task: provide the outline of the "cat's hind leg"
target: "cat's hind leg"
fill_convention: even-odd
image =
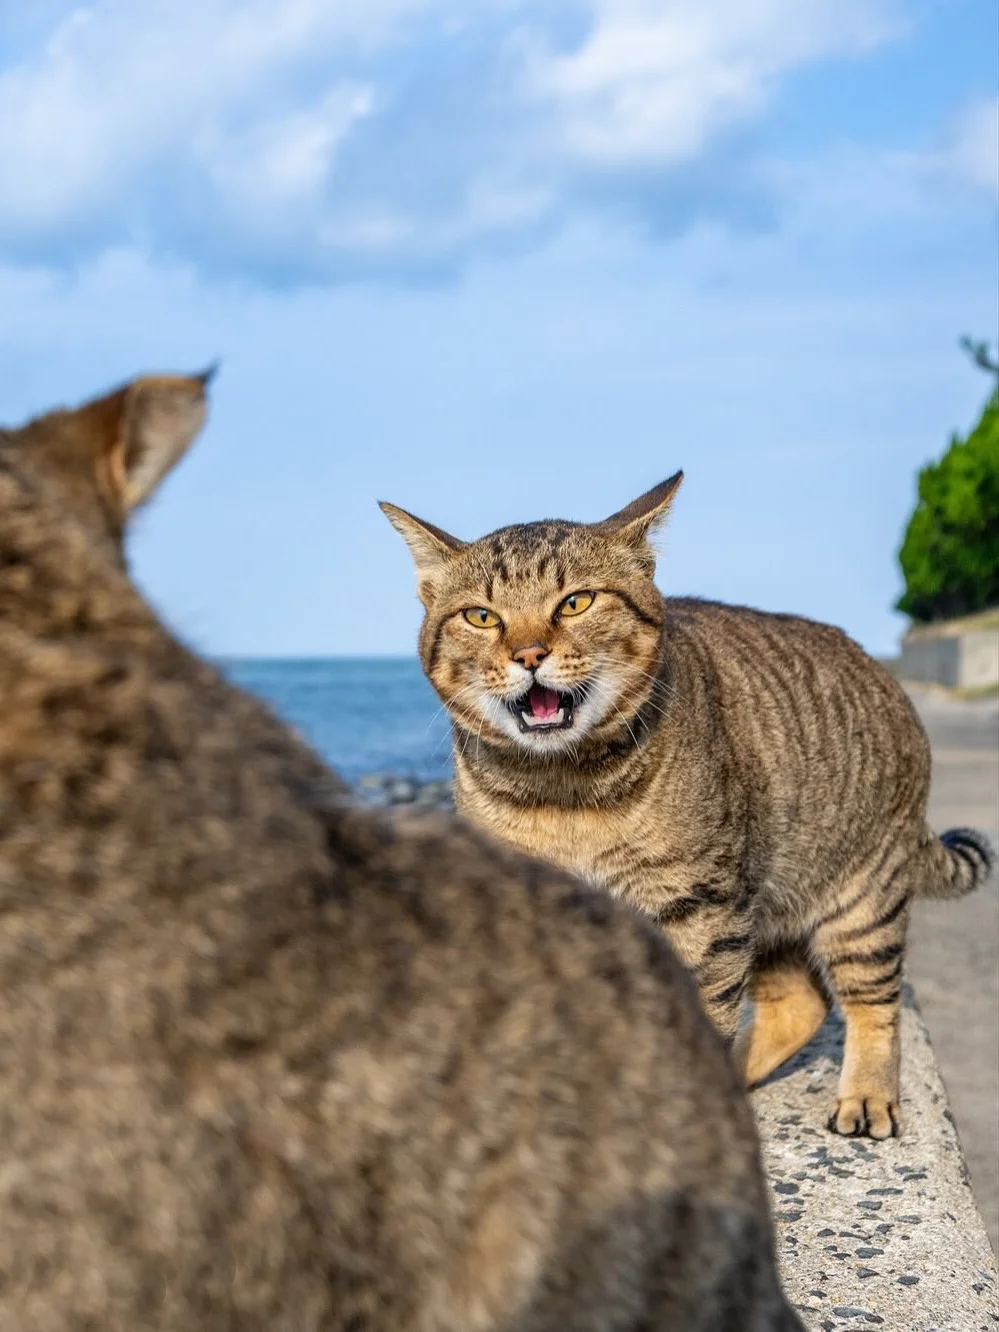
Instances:
[[[806,1045],[822,1025],[831,1005],[824,984],[806,957],[790,953],[758,962],[750,983],[752,1010],[749,1022],[744,1026],[737,1039],[734,1054],[747,1086],[757,1085]]]
[[[900,1038],[902,971],[915,858],[910,847],[895,846],[883,851],[864,870],[844,883],[833,906],[813,936],[814,951],[826,968],[833,993],[841,1008],[845,1023],[845,1043],[838,1098],[829,1119],[830,1130],[844,1135],[866,1135],[879,1139],[897,1135],[900,1129]]]

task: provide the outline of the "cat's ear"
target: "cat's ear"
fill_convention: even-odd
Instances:
[[[144,376],[103,397],[87,404],[74,413],[74,427],[88,443],[99,481],[113,505],[124,516],[148,498],[189,447],[201,429],[206,415],[206,388],[215,372],[214,367],[193,376]]]
[[[378,502],[381,510],[407,543],[416,565],[418,580],[418,593],[424,604],[431,600],[445,568],[452,557],[464,547],[465,543],[433,525],[388,502]]]
[[[632,547],[642,554],[648,564],[650,573],[654,571],[655,561],[654,554],[649,544],[649,536],[659,523],[665,520],[677,491],[683,479],[683,471],[678,471],[672,476],[643,494],[621,510],[593,526],[601,535]]]

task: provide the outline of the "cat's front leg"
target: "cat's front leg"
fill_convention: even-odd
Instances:
[[[653,914],[682,960],[697,980],[703,1005],[721,1034],[732,1043],[739,1029],[740,1014],[752,970],[755,948],[748,896],[736,880],[692,883],[681,891],[661,892]]]

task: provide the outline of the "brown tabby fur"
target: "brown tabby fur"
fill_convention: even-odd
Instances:
[[[382,506],[413,551],[426,613],[420,637],[422,664],[453,719],[456,800],[468,819],[510,845],[546,857],[640,906],[662,925],[699,982],[706,1007],[724,1036],[735,1038],[747,990],[754,1002],[754,1019],[739,1037],[738,1054],[748,1083],[760,1081],[811,1039],[835,996],[846,1018],[845,1058],[831,1129],[884,1138],[898,1131],[900,982],[909,902],[917,894],[955,896],[968,891],[988,873],[990,849],[981,835],[963,830],[936,838],[925,822],[930,766],[925,733],[901,686],[842,632],[807,620],[685,599],[664,599],[653,583],[652,525],[664,516],[682,477],[678,474],[603,523],[544,522],[513,526],[466,544],[392,506]],[[570,728],[524,731],[514,715],[533,681],[575,699]],[[568,593],[596,594],[581,615],[560,610]],[[461,614],[469,607],[491,610],[500,623],[483,629]]]
[[[144,498],[198,430],[204,409],[202,379],[145,378],[75,413],[55,413],[0,441],[0,1332],[590,1332],[801,1328],[776,1284],[766,1191],[751,1116],[722,1043],[701,1013],[685,972],[654,928],[603,895],[445,819],[394,821],[349,807],[323,766],[260,705],[241,694],[171,638],[126,577],[119,545],[128,507]]]

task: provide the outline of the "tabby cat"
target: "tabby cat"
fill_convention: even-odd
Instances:
[[[515,525],[466,543],[390,504],[381,505],[414,554],[425,615],[420,636],[421,663],[452,717],[456,803],[470,821],[506,843],[551,860],[641,907],[661,925],[698,980],[704,1003],[723,1035],[736,1038],[744,997],[752,997],[754,1017],[738,1034],[737,1053],[748,1083],[759,1082],[812,1038],[835,996],[846,1019],[845,1057],[830,1129],[885,1139],[899,1130],[899,1037],[901,978],[908,911],[913,896],[960,897],[987,876],[992,851],[983,836],[963,829],[936,837],[925,822],[931,758],[925,733],[901,686],[842,632],[801,618],[660,595],[649,534],[667,512],[683,476],[678,473],[603,522],[590,525],[557,520]]]
[[[351,807],[324,766],[261,705],[239,692],[169,635],[126,576],[120,543],[129,510],[146,496],[195,435],[205,412],[203,379],[146,377],[75,412],[55,412],[0,441],[0,1332],[639,1332],[801,1332],[777,1284],[767,1198],[752,1118],[723,1045],[699,1009],[694,988],[658,931],[623,906],[446,818],[398,821]]]

